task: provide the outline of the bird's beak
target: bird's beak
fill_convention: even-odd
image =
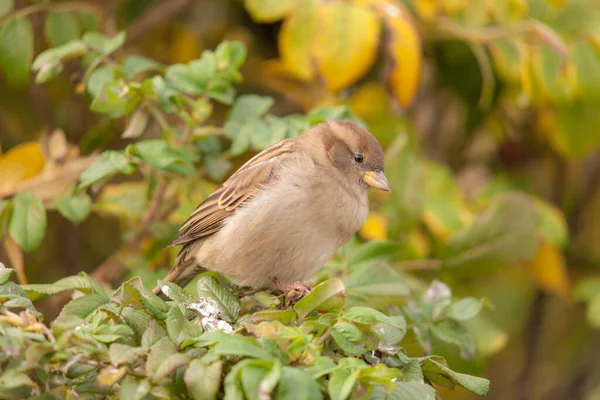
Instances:
[[[363,179],[370,187],[381,190],[390,192],[391,190],[387,179],[382,171],[368,171],[363,174]]]

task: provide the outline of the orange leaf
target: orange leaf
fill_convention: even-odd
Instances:
[[[365,74],[372,66],[377,53],[377,48],[380,32],[380,23],[378,18],[370,9],[345,2],[320,4],[317,9],[318,24],[312,43],[312,51],[318,70],[324,80],[328,90],[336,92],[350,85]]]
[[[8,190],[18,182],[27,179],[36,175],[41,171],[44,165],[44,158],[40,146],[37,142],[27,142],[13,148],[2,156],[0,156],[0,192]]]
[[[565,261],[562,253],[557,247],[545,242],[539,246],[536,256],[531,263],[531,271],[536,282],[541,289],[560,296],[566,299],[570,299],[571,290],[571,286],[566,268]]]
[[[313,79],[314,71],[310,54],[310,45],[316,23],[316,8],[314,0],[307,0],[302,6],[297,8],[289,17],[285,19],[282,25],[278,40],[278,45],[282,60],[287,70],[291,74],[297,78],[305,80]]]

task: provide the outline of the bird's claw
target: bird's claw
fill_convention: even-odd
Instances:
[[[296,282],[286,283],[282,282],[277,279],[272,280],[283,293],[285,300],[285,307],[289,308],[295,304],[310,292],[310,288],[307,284],[300,282]]]

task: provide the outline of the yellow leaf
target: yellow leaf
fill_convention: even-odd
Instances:
[[[10,189],[15,184],[20,181],[27,179],[36,175],[43,169],[44,163],[44,158],[38,142],[27,142],[13,148],[2,156],[0,156],[0,192]]]
[[[499,352],[505,347],[508,342],[509,337],[507,333],[503,331],[490,320],[482,315],[478,315],[477,317],[469,321],[468,324],[475,338],[478,354],[484,357],[488,357]]]
[[[409,106],[417,92],[419,87],[422,64],[422,58],[421,41],[412,19],[407,11],[397,6],[389,6],[385,8],[384,21],[388,34],[386,49],[391,64],[387,78],[391,88],[399,103],[403,106]]]
[[[378,18],[370,9],[345,2],[321,4],[318,8],[318,24],[312,43],[312,51],[318,70],[324,80],[328,90],[336,92],[348,86],[364,75],[371,68],[376,56],[381,26]]]
[[[307,0],[302,6],[297,8],[289,17],[285,19],[282,25],[278,40],[278,45],[281,58],[287,70],[291,74],[297,78],[305,80],[313,79],[314,73],[310,52],[310,45],[316,24],[316,8],[314,0]]]
[[[385,218],[382,214],[375,212],[371,212],[363,225],[360,229],[360,235],[364,238],[368,240],[387,240],[387,222]]]
[[[407,243],[408,247],[412,252],[414,254],[414,258],[418,259],[421,258],[425,258],[429,255],[431,248],[429,237],[425,234],[419,230],[414,230],[407,234]]]
[[[418,15],[422,20],[427,21],[432,21],[435,17],[438,11],[439,2],[436,0],[414,0],[412,3]]]
[[[171,63],[186,63],[199,57],[203,49],[200,40],[198,33],[186,25],[180,25],[175,28],[174,36],[170,43],[169,49],[170,51],[170,56],[169,58]]]
[[[539,246],[536,256],[531,263],[531,271],[538,286],[543,290],[560,296],[565,299],[569,299],[571,294],[571,286],[566,268],[565,261],[562,253],[557,247],[545,242]]]
[[[359,87],[350,97],[348,100],[348,106],[355,115],[364,120],[371,121],[382,118],[389,113],[389,98],[384,86],[378,82],[367,82]]]
[[[298,4],[298,0],[245,0],[245,6],[249,13],[255,21],[269,23],[277,21],[283,18],[292,12]]]

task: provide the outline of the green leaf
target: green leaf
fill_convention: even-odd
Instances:
[[[215,100],[223,104],[230,105],[233,101],[236,93],[230,82],[224,80],[214,79],[209,84],[207,90],[210,97]]]
[[[91,165],[81,174],[78,188],[85,188],[99,181],[107,178],[119,172],[129,176],[136,171],[136,166],[131,163],[121,152],[113,151],[105,151],[98,160],[97,160]]]
[[[540,235],[550,243],[558,247],[563,247],[567,245],[569,240],[569,235],[567,223],[564,213],[561,209],[550,203],[537,198],[534,199],[540,222],[538,227]]]
[[[265,310],[256,312],[252,315],[251,319],[253,323],[257,323],[267,321],[279,321],[284,324],[289,325],[296,321],[297,315],[294,310]]]
[[[181,353],[175,353],[166,358],[159,366],[155,372],[152,377],[153,382],[160,383],[162,380],[175,373],[176,370],[184,366],[188,365],[189,361],[189,356],[185,354]]]
[[[587,320],[590,325],[597,328],[600,327],[600,293],[590,299],[586,313]]]
[[[14,7],[14,1],[12,0],[0,0],[0,18],[3,17],[12,11]]]
[[[72,315],[77,316],[81,318],[85,318],[93,312],[102,306],[109,302],[109,298],[103,293],[93,293],[73,299],[65,305],[60,314],[68,315]]]
[[[377,323],[383,323],[399,329],[406,329],[406,323],[404,319],[394,319],[373,308],[363,307],[352,307],[342,314],[342,317],[348,320],[363,324],[375,325]]]
[[[475,353],[475,343],[474,338],[471,333],[466,327],[455,321],[450,319],[443,319],[445,320],[436,321],[430,329],[432,334],[439,339],[448,343],[454,344],[461,349],[461,355],[465,358],[472,358]]]
[[[32,65],[32,69],[37,72],[36,79],[36,83],[44,83],[54,78],[62,71],[63,67],[62,61],[64,61],[87,53],[88,49],[86,43],[80,40],[74,40],[61,46],[46,50],[37,56]]]
[[[449,317],[455,320],[460,321],[466,321],[471,319],[478,315],[482,308],[483,304],[481,300],[473,297],[468,297],[460,300],[448,306],[445,311]]]
[[[172,341],[176,344],[180,344],[180,339],[179,339],[183,329],[185,320],[184,316],[179,307],[175,306],[169,310],[166,321],[167,330],[168,334]]]
[[[137,142],[133,147],[131,153],[139,158],[146,163],[155,167],[169,172],[173,172],[185,175],[193,173],[194,171],[192,160],[187,159],[185,154],[181,151],[170,146],[165,140],[158,139]]]
[[[150,382],[147,380],[135,380],[129,376],[127,376],[121,385],[119,396],[119,400],[142,400],[149,394],[152,387]]]
[[[213,52],[209,51],[205,51],[199,59],[191,61],[188,65],[190,75],[194,82],[204,89],[211,79],[213,79],[217,69],[216,62],[216,58]]]
[[[324,399],[317,383],[311,376],[299,368],[283,367],[282,374],[277,387],[275,399],[280,400],[319,400]]]
[[[313,288],[310,293],[303,298],[294,305],[294,309],[298,315],[299,319],[303,319],[311,312],[317,310],[324,310],[341,309],[345,303],[344,294],[345,287],[343,282],[340,279],[334,278],[321,283]]]
[[[72,276],[63,278],[51,284],[36,284],[20,285],[26,291],[29,298],[33,300],[36,300],[46,295],[54,295],[63,291],[72,290],[79,290],[88,293],[98,293],[103,294],[104,292],[102,288],[88,275],[84,272],[80,272],[77,276]]]
[[[19,18],[8,21],[0,29],[0,70],[2,70],[9,84],[16,87],[27,85],[29,82],[29,70],[33,59],[34,45],[34,39],[33,28],[28,18]]]
[[[402,244],[394,241],[369,241],[358,248],[358,250],[353,253],[348,261],[349,266],[355,265],[367,261],[375,259],[380,259],[389,260],[399,256]]]
[[[600,52],[596,46],[586,39],[574,39],[572,45],[572,60],[576,70],[577,82],[584,98],[597,100],[600,99],[600,79],[596,73],[600,68]]]
[[[298,0],[246,0],[245,5],[248,12],[255,21],[263,23],[271,23],[280,20],[291,13],[298,5]]]
[[[250,338],[241,336],[236,334],[223,334],[220,341],[210,350],[216,355],[232,356],[241,357],[250,357],[268,361],[274,359],[273,355],[263,348]],[[206,335],[206,333],[201,336],[201,338]]]
[[[431,386],[423,383],[409,382],[396,382],[394,390],[391,393],[387,394],[382,386],[377,385],[371,395],[370,400],[437,400],[435,389]]]
[[[133,79],[136,74],[142,73],[150,71],[157,71],[162,69],[163,65],[151,59],[145,57],[134,55],[129,55],[124,59],[123,64],[123,72],[127,78]]]
[[[150,319],[146,324],[141,341],[141,345],[144,347],[150,347],[157,343],[160,340],[164,339],[168,339],[166,330],[156,320]]]
[[[370,296],[387,296],[406,297],[409,291],[402,276],[393,268],[384,262],[374,260],[374,261],[364,264],[345,277],[343,279],[348,295],[364,298]]]
[[[123,344],[118,343],[114,343],[110,345],[109,350],[110,362],[114,365],[112,366],[118,367],[124,364],[133,364],[137,362],[142,356],[146,354],[147,350],[141,347],[133,347]]]
[[[181,64],[175,64],[170,66],[166,70],[165,77],[174,87],[183,92],[195,95],[200,95],[204,94],[205,88],[199,83],[195,79],[188,66]]]
[[[344,353],[349,356],[355,356],[360,355],[369,350],[360,342],[363,342],[363,337],[361,331],[355,326],[347,322],[340,321],[333,326],[330,333],[335,342]]]
[[[118,69],[114,66],[110,65],[103,65],[94,70],[90,75],[87,80],[86,84],[86,88],[88,92],[92,97],[96,98],[100,96],[105,85],[114,81],[115,79],[115,73]]]
[[[184,379],[189,393],[195,400],[215,400],[220,387],[223,363],[220,361],[207,365],[200,359],[193,359],[190,363],[184,375]]]
[[[46,214],[42,200],[36,197],[30,192],[20,192],[13,198],[13,209],[9,224],[9,232],[11,236],[23,251],[30,252],[36,249],[41,243],[45,233],[46,227]]]
[[[237,98],[230,112],[229,120],[243,123],[252,120],[258,119],[264,116],[274,103],[274,99],[271,97],[251,94],[249,95],[242,95]]]
[[[167,358],[176,353],[177,349],[171,340],[167,337],[163,337],[152,345],[147,359],[146,366],[146,374],[149,376],[153,376],[156,372],[160,366]]]
[[[9,279],[11,275],[14,271],[14,269],[10,268],[6,268],[4,264],[0,262],[0,285],[2,285],[6,283]]]
[[[208,298],[213,300],[223,318],[230,323],[235,323],[239,314],[240,308],[239,299],[229,291],[222,287],[214,277],[204,276],[197,281],[197,290],[199,298]]]
[[[193,303],[195,300],[193,296],[174,283],[165,281],[159,280],[158,285],[161,289],[162,293],[164,294],[172,300],[180,303],[185,304]]]
[[[551,143],[556,150],[566,157],[582,157],[588,154],[595,149],[600,141],[600,125],[597,116],[598,102],[574,102],[572,103],[562,104],[556,108],[554,116],[555,119],[553,129],[548,131]]]
[[[114,36],[109,38],[110,37],[105,36],[98,32],[86,32],[83,36],[83,40],[90,47],[103,55],[109,54],[116,50],[120,47],[125,43],[125,32],[121,31]]]
[[[515,193],[510,193],[498,199],[492,207],[479,217],[470,225],[452,234],[442,252],[443,268],[470,267],[483,267],[502,266],[516,262],[533,258],[537,245],[537,238],[535,234],[538,220],[533,203],[528,196]]]
[[[242,65],[246,58],[247,51],[245,46],[242,42],[236,41],[224,41],[219,44],[215,50],[215,54],[217,61],[217,66],[219,69],[238,68]]]
[[[66,218],[75,224],[79,224],[86,219],[90,212],[92,207],[92,200],[86,193],[82,193],[77,195],[68,195],[55,201],[55,205],[60,213]]]
[[[367,128],[365,124],[354,116],[346,105],[340,105],[342,106],[328,107],[320,107],[312,109],[307,115],[307,118],[310,123],[314,125],[320,123],[336,119],[348,119],[352,120],[360,125],[364,128]]]
[[[240,371],[240,379],[242,386],[242,388],[248,400],[259,400],[259,386],[272,367],[270,362],[259,361],[248,365]]]
[[[73,40],[61,46],[46,50],[38,55],[32,65],[32,69],[35,71],[39,70],[47,65],[59,63],[61,61],[82,55],[86,53],[88,49],[86,43],[81,40]]]
[[[422,363],[422,370],[426,378],[435,383],[450,381],[453,385],[459,385],[472,392],[479,395],[485,395],[489,390],[490,384],[489,380],[465,374],[454,372],[446,366],[436,361],[431,356]],[[440,377],[446,380],[441,382]]]
[[[349,371],[345,369],[339,369],[330,374],[329,378],[328,391],[331,400],[343,400],[348,399],[352,392],[361,371],[357,370]]]
[[[60,46],[74,39],[78,39],[81,34],[79,24],[73,13],[65,11],[58,11],[56,12],[51,12],[46,19],[44,27],[44,34],[45,38],[51,47],[55,47]]]

